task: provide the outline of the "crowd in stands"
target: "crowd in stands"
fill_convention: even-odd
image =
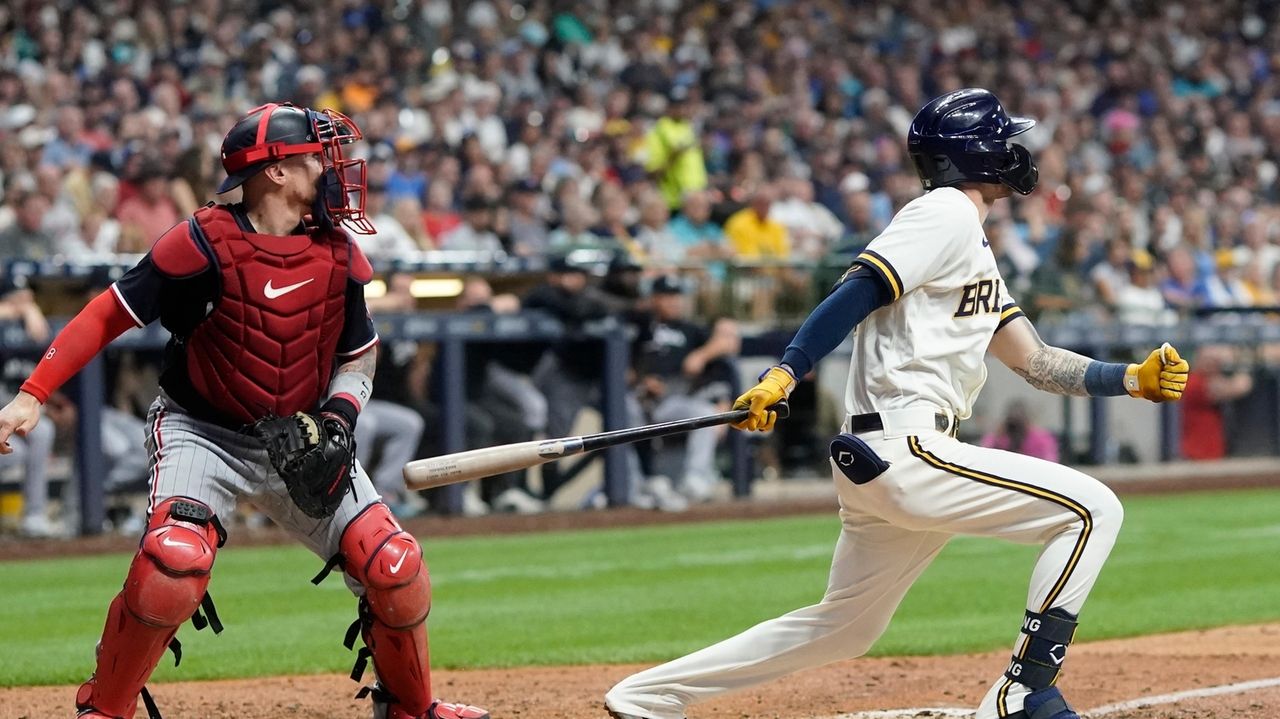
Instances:
[[[238,200],[212,194],[223,175],[218,151],[225,132],[246,110],[270,100],[338,110],[354,118],[366,137],[349,151],[368,160],[367,210],[378,233],[357,238],[380,270],[396,259],[456,256],[541,259],[551,267],[547,284],[521,299],[577,321],[584,310],[565,297],[601,280],[557,264],[574,250],[605,250],[629,273],[626,300],[644,306],[639,352],[666,372],[640,379],[634,399],[650,413],[675,416],[663,392],[674,386],[693,403],[724,403],[725,393],[681,364],[708,344],[717,356],[736,353],[736,327],[693,324],[673,308],[657,333],[654,308],[693,286],[671,279],[682,270],[714,285],[735,268],[765,266],[783,298],[809,283],[820,297],[817,267],[843,268],[921,189],[903,143],[911,117],[931,96],[969,85],[991,88],[1013,113],[1037,118],[1038,126],[1022,137],[1041,169],[1037,192],[996,206],[985,228],[1011,292],[1031,318],[1165,324],[1196,310],[1280,305],[1280,45],[1275,4],[1226,0],[1210,3],[1053,2],[1040,0],[1001,4],[822,0],[322,0],[305,4],[237,0],[20,0],[0,6],[0,274],[9,259],[106,259],[143,254],[161,233],[205,202]],[[573,421],[520,392],[496,402],[484,392],[557,368],[557,351],[523,361],[508,351],[473,366],[468,399],[487,416],[467,417],[472,443],[546,434]],[[0,276],[0,309],[34,336],[49,332],[30,288]],[[401,387],[421,388],[424,443],[433,431],[422,347],[398,354],[385,347],[386,360],[405,360]],[[472,281],[457,302],[459,310],[505,312],[522,306]],[[408,276],[386,276],[388,311],[413,309]],[[687,500],[704,498],[711,478],[675,482]],[[739,295],[757,319],[768,319],[769,297]],[[484,492],[491,503],[524,480],[510,477]],[[522,423],[494,414],[514,400],[524,411]],[[669,490],[650,487],[651,502],[680,503]],[[589,380],[560,365],[562,384]],[[674,360],[654,337],[683,347]],[[390,415],[383,428],[407,426]]]
[[[368,140],[354,150],[370,160],[369,210],[379,233],[366,241],[369,254],[381,260],[441,249],[544,256],[583,247],[612,249],[656,269],[723,262],[844,263],[885,225],[896,209],[921,191],[902,143],[911,115],[932,95],[967,85],[993,88],[1011,110],[1040,121],[1024,138],[1041,166],[1040,190],[998,208],[987,227],[1013,294],[1034,318],[1109,310],[1128,322],[1163,322],[1185,308],[1275,304],[1280,287],[1277,194],[1280,109],[1274,5],[1231,0],[1212,3],[1022,2],[991,13],[983,3],[849,3],[832,0],[681,1],[447,0],[264,2],[115,0],[103,3],[17,2],[0,9],[0,256],[35,258],[140,253],[166,228],[210,198],[221,173],[218,152],[223,133],[243,111],[277,99],[346,112],[362,127]]]

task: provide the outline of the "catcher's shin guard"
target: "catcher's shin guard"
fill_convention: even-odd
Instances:
[[[183,498],[171,498],[158,505],[151,516],[139,550],[132,562],[122,590],[112,601],[98,648],[95,674],[77,691],[76,704],[80,715],[133,718],[140,692],[182,623],[193,616],[204,598],[216,552],[223,535],[214,515],[204,504]]]
[[[393,712],[387,716],[424,717],[432,704],[428,643],[425,620],[430,608],[430,582],[420,547],[414,537],[401,529],[385,504],[379,502],[369,507],[346,528],[340,543],[345,572],[364,587],[360,624],[366,647],[361,653],[372,658],[379,686],[375,701],[385,700]],[[361,665],[359,660],[353,676],[358,679]]]

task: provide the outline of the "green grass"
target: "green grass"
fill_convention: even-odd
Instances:
[[[820,597],[839,524],[833,515],[782,519],[426,541],[436,591],[431,621],[434,664],[452,667],[659,661],[700,647]],[[1092,639],[1280,619],[1280,491],[1238,491],[1127,498],[1127,526],[1088,604],[1079,638]],[[156,679],[166,680],[346,671],[353,656],[340,646],[342,632],[354,616],[354,602],[335,574],[319,589],[307,581],[321,563],[298,547],[238,548],[233,540],[219,557],[211,590],[228,630],[220,636],[186,626],[179,632],[186,651],[181,669],[163,661]],[[111,556],[0,564],[0,686],[76,682],[91,672],[94,645],[109,601],[119,587],[130,557]],[[961,537],[952,542],[912,590],[874,654],[933,654],[988,650],[1008,645],[1018,625],[1035,548]]]

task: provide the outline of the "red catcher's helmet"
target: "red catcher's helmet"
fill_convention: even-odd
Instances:
[[[345,223],[358,234],[371,234],[376,231],[364,213],[367,184],[365,160],[343,157],[342,146],[361,140],[363,136],[356,124],[343,114],[328,109],[320,111],[294,106],[288,103],[270,103],[253,109],[236,123],[224,138],[221,151],[222,164],[228,175],[217,190],[218,194],[230,191],[266,167],[288,156],[320,153],[325,171],[319,182],[316,214],[326,213],[328,217],[312,217],[317,222]]]

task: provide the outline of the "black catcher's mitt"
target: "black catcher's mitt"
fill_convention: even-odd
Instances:
[[[253,425],[253,431],[264,444],[271,462],[284,482],[295,504],[307,515],[314,518],[331,517],[352,486],[355,446],[351,431],[341,419],[333,415],[314,416],[303,412],[298,412],[290,416],[262,419]]]

